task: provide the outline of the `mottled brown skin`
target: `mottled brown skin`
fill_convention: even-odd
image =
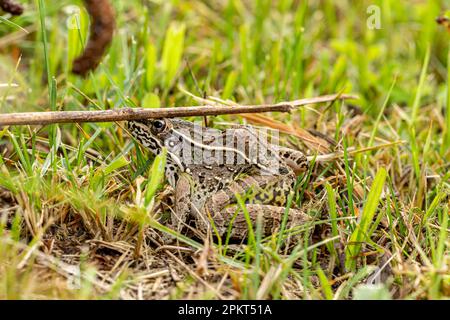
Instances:
[[[99,64],[106,50],[112,41],[115,25],[115,21],[113,9],[108,0],[84,0],[86,8],[91,18],[90,31],[89,39],[83,53],[79,57],[74,60],[73,64],[72,73],[84,76],[90,71],[95,70]]]
[[[263,236],[271,235],[278,231],[287,205],[288,197],[293,191],[296,179],[295,173],[286,168],[277,175],[264,175],[259,168],[254,167],[240,173],[233,174],[229,172],[211,169],[194,168],[190,174],[182,174],[177,184],[175,202],[177,204],[176,211],[180,220],[171,223],[179,231],[181,222],[185,223],[190,216],[195,222],[197,228],[205,235],[212,222],[220,237],[226,236],[229,231],[230,240],[244,240],[248,234],[248,223],[241,207],[237,204],[236,193],[243,199],[253,228],[256,228],[257,217],[261,214],[261,228]],[[308,221],[308,216],[298,209],[289,209],[287,224],[288,228]],[[201,183],[200,176],[206,177]],[[233,228],[228,230],[231,223]]]
[[[256,226],[257,217],[261,216],[262,232],[265,237],[279,230],[289,197],[293,192],[296,176],[294,171],[303,172],[307,169],[308,165],[306,158],[301,152],[284,148],[278,148],[275,152],[279,153],[279,171],[268,173],[265,169],[275,163],[269,161],[265,163],[253,163],[225,165],[212,162],[208,164],[191,164],[178,161],[180,157],[174,152],[180,149],[179,142],[187,138],[179,136],[180,128],[187,129],[192,128],[190,123],[179,119],[161,119],[157,120],[137,121],[128,122],[129,131],[138,141],[155,154],[159,154],[164,145],[168,150],[166,175],[169,182],[175,190],[175,209],[171,215],[171,228],[179,232],[188,221],[195,221],[196,229],[206,234],[213,224],[220,237],[227,235],[231,222],[230,239],[241,240],[247,236],[248,230],[248,224],[236,198],[237,193],[245,202],[245,206],[254,229]],[[310,218],[299,210],[294,208],[289,210],[287,228],[306,222]],[[246,144],[245,148],[250,148],[250,137],[253,133],[246,128],[227,131],[227,135],[237,136]],[[203,141],[198,148],[211,147],[214,140],[212,132],[207,128],[202,128]],[[283,160],[288,160],[293,167]],[[194,148],[191,153],[199,151]]]

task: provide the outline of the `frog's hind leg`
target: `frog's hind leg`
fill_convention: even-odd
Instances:
[[[227,236],[229,231],[229,239],[241,240],[247,237],[249,228],[248,222],[242,209],[239,205],[229,205],[221,211],[220,215],[214,215],[214,221],[216,228],[219,232],[220,236]],[[263,237],[272,235],[280,231],[282,222],[286,208],[271,205],[247,204],[245,206],[253,229],[256,233],[258,216],[261,216],[260,220],[262,235]],[[299,209],[289,209],[287,216],[287,222],[284,230],[290,229],[296,226],[299,226],[311,221],[311,217]]]
[[[245,201],[245,205],[249,214],[252,225],[256,228],[256,222],[258,215],[262,214],[263,232],[264,235],[269,235],[279,228],[285,211],[285,207],[289,196],[292,192],[295,181],[295,177],[292,172],[287,171],[285,175],[249,175],[240,177],[212,195],[208,198],[203,207],[203,215],[214,222],[216,228],[221,236],[225,235],[228,231],[231,222],[232,223],[231,234],[231,238],[244,238],[247,234],[248,226],[244,215],[238,206],[236,196],[238,193]],[[299,210],[292,208],[288,215],[288,221],[302,223],[308,217]],[[238,212],[237,216],[233,219],[235,212]]]

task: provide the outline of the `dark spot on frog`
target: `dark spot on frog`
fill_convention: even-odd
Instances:
[[[283,174],[284,175],[289,173],[289,170],[285,167],[281,167],[279,170],[280,174]]]

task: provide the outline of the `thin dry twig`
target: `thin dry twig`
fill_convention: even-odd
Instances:
[[[297,107],[307,105],[334,101],[340,99],[357,99],[357,96],[351,95],[341,95],[335,94],[304,99],[276,104],[238,106],[199,106],[187,107],[153,108],[148,109],[140,108],[124,108],[112,110],[88,111],[67,111],[33,112],[0,114],[0,126],[11,125],[44,125],[58,123],[104,122],[131,120],[141,120],[153,118],[165,118],[230,114],[250,113],[271,112],[275,111],[282,112],[289,112]]]

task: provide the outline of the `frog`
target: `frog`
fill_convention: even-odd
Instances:
[[[266,134],[261,134],[251,126],[239,126],[225,130],[210,128],[177,118],[162,118],[127,122],[127,129],[137,141],[154,155],[159,155],[165,147],[167,154],[165,175],[168,182],[174,191],[174,208],[171,212],[169,227],[180,234],[188,221],[193,221],[195,228],[205,235],[210,231],[221,237],[227,236],[232,240],[241,240],[249,235],[249,221],[252,228],[256,228],[258,219],[261,224],[262,235],[266,236],[276,233],[280,228],[284,214],[288,209],[287,226],[300,225],[310,220],[309,216],[292,205],[286,210],[289,197],[293,195],[297,177],[308,170],[308,161],[305,155],[300,151],[280,146],[269,141]]]

